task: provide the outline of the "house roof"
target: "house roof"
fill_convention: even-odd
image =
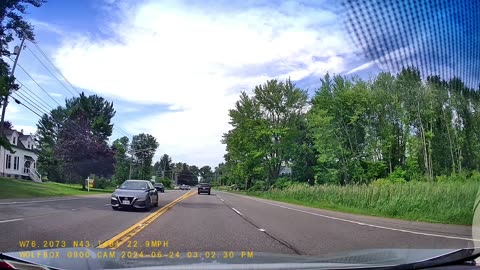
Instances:
[[[15,147],[23,150],[32,152],[36,153],[35,149],[29,149],[22,143],[21,139],[24,139],[30,137],[30,135],[25,135],[22,133],[18,131],[9,129],[5,129],[4,132],[4,140],[5,138],[8,142],[8,139],[6,135],[11,135],[14,133],[12,132],[17,132],[19,135],[19,140],[17,140],[17,145],[12,145],[12,147]]]
[[[21,133],[19,134],[22,134],[18,137],[21,139],[26,139],[32,136],[30,135],[24,135]]]

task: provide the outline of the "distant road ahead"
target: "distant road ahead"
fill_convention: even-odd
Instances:
[[[122,236],[123,244],[116,249],[122,251],[143,251],[147,253],[160,250],[165,252],[246,251],[312,255],[318,255],[340,251],[373,248],[457,248],[473,246],[470,227],[464,226],[433,224],[347,214],[299,206],[216,191],[212,191],[212,195],[199,195],[195,194],[180,201],[167,210],[160,209],[184,195],[188,191],[167,191],[160,195],[160,208],[153,208],[150,212],[134,211],[113,211],[109,204],[110,194],[84,197],[75,197],[52,199],[14,200],[0,200],[0,229],[2,236],[0,243],[0,251],[31,250],[31,247],[20,247],[19,241],[35,240],[38,248],[56,247],[57,243],[49,241],[65,241],[68,246],[88,241],[93,248],[106,240]],[[125,234],[126,230],[140,225],[141,229],[133,233]],[[145,218],[149,215],[154,216],[146,223]],[[154,243],[164,243],[161,247]]]

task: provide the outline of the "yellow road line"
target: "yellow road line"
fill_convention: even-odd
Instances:
[[[105,241],[96,248],[109,248],[114,250],[118,248],[145,228],[146,227],[171,208],[176,204],[181,201],[197,193],[195,192],[190,192],[181,196],[163,207],[152,213],[135,224],[110,239]]]

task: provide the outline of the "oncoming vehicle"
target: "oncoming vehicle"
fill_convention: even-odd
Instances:
[[[116,210],[120,208],[125,208],[144,209],[148,211],[153,207],[158,206],[158,192],[153,186],[150,181],[142,180],[126,180],[112,193],[111,198],[111,205],[113,210]]]
[[[164,193],[164,185],[161,183],[155,183],[154,186],[156,190],[162,193]]]
[[[183,184],[180,186],[180,190],[190,190],[190,186],[188,185]]]
[[[209,183],[200,183],[198,186],[198,194],[205,193],[207,193],[209,196],[211,193],[211,187]]]

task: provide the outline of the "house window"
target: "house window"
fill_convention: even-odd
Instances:
[[[14,159],[14,170],[19,170],[19,157],[15,156]]]
[[[28,149],[30,149],[30,141],[28,141],[27,146]]]
[[[17,137],[13,136],[13,140],[12,144],[15,145],[16,145],[16,138]]]
[[[11,155],[8,155],[7,153],[6,158],[6,169],[10,169],[11,167]]]

